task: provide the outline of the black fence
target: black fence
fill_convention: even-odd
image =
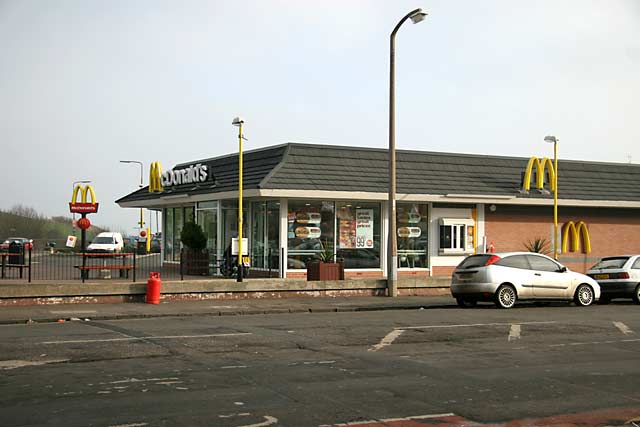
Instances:
[[[236,273],[230,274],[224,270],[223,266],[226,261],[204,253],[203,256],[195,259],[183,251],[178,262],[163,262],[161,253],[148,253],[136,250],[117,253],[76,252],[71,250],[57,250],[53,247],[35,248],[15,245],[0,253],[1,272],[0,280],[49,281],[73,281],[118,280],[136,282],[145,282],[149,277],[151,272],[159,272],[162,279],[177,280],[218,277],[223,278],[235,277]],[[245,270],[245,277],[278,277],[280,271],[272,269],[249,269]]]

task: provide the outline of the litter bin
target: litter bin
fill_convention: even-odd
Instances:
[[[24,245],[19,242],[14,241],[10,243],[8,250],[9,254],[9,258],[8,263],[15,265],[25,265],[25,260]]]

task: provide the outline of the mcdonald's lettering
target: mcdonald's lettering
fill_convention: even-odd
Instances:
[[[582,237],[582,251],[585,253],[591,253],[591,247],[589,233],[586,224],[582,221],[580,221],[575,225],[572,220],[564,224],[562,232],[562,253],[567,253],[569,240],[571,238],[572,243],[571,250],[573,252],[577,252],[580,245],[580,237]]]
[[[160,162],[152,162],[150,166],[149,188],[149,192],[162,192],[163,190],[161,178],[162,172],[162,168]]]
[[[94,213],[98,211],[98,204],[93,187],[90,185],[85,186],[77,185],[74,188],[71,200],[69,204],[71,214],[72,213]],[[91,202],[88,202],[87,195],[89,195]],[[80,195],[80,201],[78,201],[78,195]]]
[[[162,179],[162,186],[165,187],[177,185],[197,183],[205,182],[209,176],[208,165],[198,164],[189,166],[188,168],[183,169],[166,171],[161,175]]]
[[[536,173],[536,185],[538,189],[544,189],[544,179],[545,167],[548,172],[550,187],[551,192],[556,190],[556,176],[554,167],[552,161],[546,157],[541,160],[534,156],[529,159],[525,172],[522,186],[523,190],[530,190],[532,172],[535,165]]]

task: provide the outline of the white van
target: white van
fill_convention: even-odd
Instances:
[[[97,235],[92,242],[87,248],[87,252],[94,252],[113,253],[122,252],[124,246],[124,242],[121,233],[111,232],[102,232]]]

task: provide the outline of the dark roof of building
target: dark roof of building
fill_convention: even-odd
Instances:
[[[384,193],[388,191],[388,150],[368,148],[289,143],[244,153],[244,189],[265,189],[323,191],[371,192]],[[522,178],[529,158],[397,150],[397,193],[434,195],[505,196],[524,198],[551,198],[549,191],[538,191],[533,178],[530,193],[521,192]],[[640,165],[630,164],[559,160],[559,198],[592,201],[640,201]],[[238,154],[224,156],[178,165],[173,169],[179,169],[195,163],[208,163],[215,176],[215,184],[200,185],[188,184],[175,187],[166,194],[194,194],[236,191],[238,182]],[[120,199],[116,203],[157,198],[157,194],[149,193],[145,187]]]

